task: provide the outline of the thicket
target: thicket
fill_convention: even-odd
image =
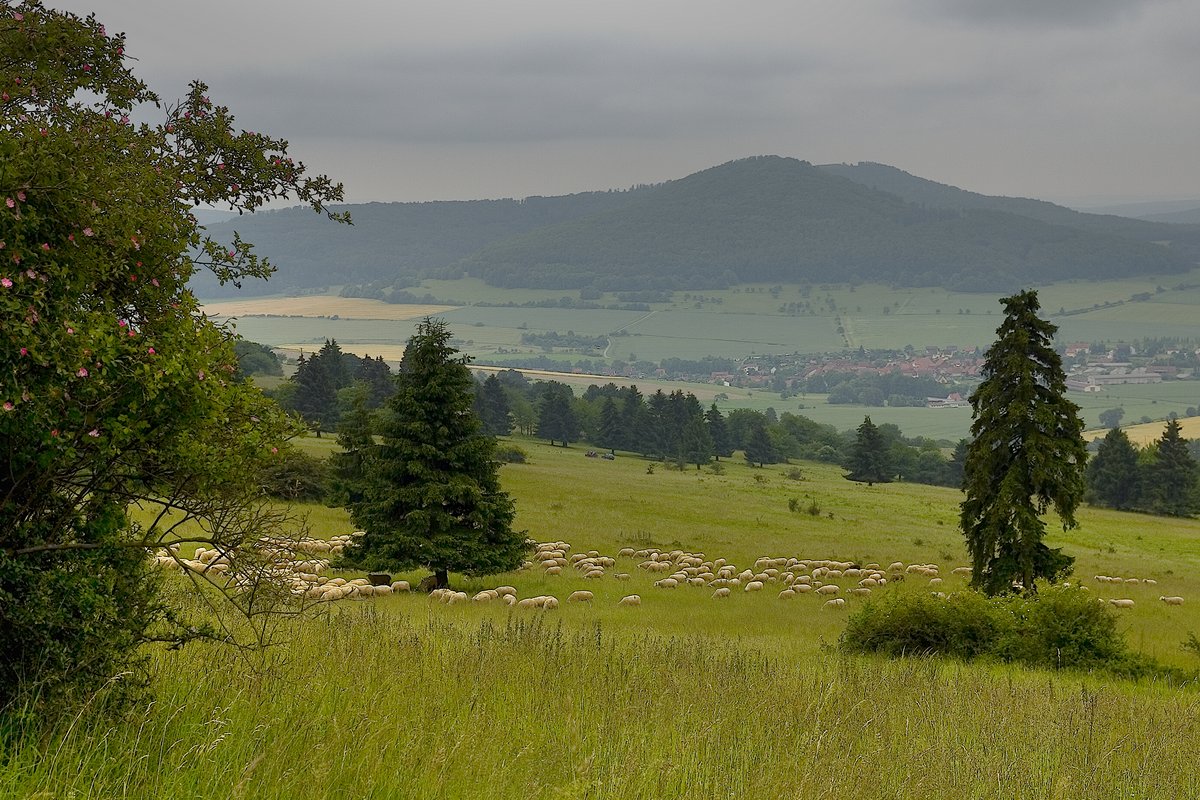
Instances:
[[[990,598],[973,590],[958,591],[945,598],[922,592],[893,592],[871,599],[850,617],[838,645],[846,652],[875,653],[892,657],[938,655],[969,661],[980,659],[1051,669],[1094,670],[1130,677],[1156,674],[1181,678],[1181,673],[1165,668],[1147,657],[1132,652],[1118,629],[1115,612],[1080,587],[1047,586],[1035,595],[1007,595]]]

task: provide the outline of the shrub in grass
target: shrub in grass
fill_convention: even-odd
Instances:
[[[907,655],[943,655],[968,660],[984,658],[1042,668],[1100,670],[1131,677],[1164,672],[1153,660],[1131,653],[1117,627],[1117,620],[1111,609],[1080,588],[1050,586],[1034,597],[1016,596],[989,598],[975,591],[957,592],[945,599],[926,593],[893,593],[869,601],[850,618],[838,644],[844,651],[882,654],[895,657]]]
[[[299,450],[289,447],[281,450],[277,459],[264,470],[261,476],[263,492],[274,498],[289,501],[322,501],[330,491],[329,469],[327,461],[319,459]]]
[[[495,456],[497,460],[503,463],[526,463],[527,459],[527,453],[520,447],[514,444],[510,444],[498,443],[495,452]]]

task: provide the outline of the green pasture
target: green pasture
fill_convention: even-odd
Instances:
[[[239,797],[639,798],[736,796],[852,796],[863,792],[890,798],[1045,796],[1071,798],[1193,798],[1200,753],[1200,701],[1193,687],[913,657],[897,661],[847,656],[833,650],[847,618],[810,595],[780,600],[777,585],[715,601],[709,588],[655,589],[651,576],[624,557],[602,580],[531,570],[452,582],[467,592],[508,582],[523,596],[592,590],[594,601],[529,612],[492,603],[442,604],[415,593],[322,605],[302,616],[278,618],[266,631],[273,646],[253,654],[202,642],[177,651],[152,649],[152,696],[127,716],[86,715],[6,752],[0,797]],[[948,592],[964,586],[949,570],[965,561],[954,490],[897,484],[868,487],[843,480],[839,469],[809,463],[755,469],[735,460],[722,462],[724,472],[669,469],[625,454],[610,462],[584,457],[582,447],[561,448],[521,439],[530,461],[502,467],[502,483],[517,501],[517,524],[538,540],[560,540],[615,556],[621,546],[690,550],[750,567],[759,555],[940,564]],[[1052,530],[1048,541],[1078,557],[1076,577],[1102,599],[1119,596],[1136,600],[1119,622],[1134,648],[1185,669],[1200,666],[1179,644],[1200,623],[1200,523],[1083,508],[1078,531]],[[299,505],[320,537],[352,528],[342,510]],[[1158,585],[1099,585],[1094,574],[1157,579]],[[911,576],[881,592],[932,592],[927,580]],[[818,506],[816,514],[788,510],[791,497]],[[633,592],[643,597],[640,608],[619,607],[617,599]],[[1188,604],[1167,608],[1158,594],[1181,594]],[[311,452],[330,452],[330,439],[301,443]]]

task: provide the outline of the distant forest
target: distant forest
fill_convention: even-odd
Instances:
[[[1084,278],[1102,279],[1189,271],[1200,263],[1200,226],[1081,213],[1039,200],[985,196],[923,179],[882,164],[816,166],[795,159],[767,156],[733,161],[675,181],[625,190],[511,200],[349,205],[354,227],[328,226],[302,208],[267,212],[209,226],[219,240],[239,232],[279,267],[272,282],[245,287],[242,293],[304,291],[333,284],[371,287],[368,295],[395,302],[420,297],[407,291],[425,278],[477,277],[494,286],[609,292],[646,292],[716,289],[747,282],[877,282],[898,286],[939,286],[958,291],[1005,291],[1031,283]],[[228,295],[207,276],[197,275],[196,289],[202,297]]]

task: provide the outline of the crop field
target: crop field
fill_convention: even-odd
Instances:
[[[1122,429],[1135,444],[1142,445],[1149,444],[1162,437],[1164,430],[1164,422],[1159,422],[1132,425],[1122,425]],[[1179,418],[1182,439],[1200,439],[1200,417]],[[1107,433],[1105,429],[1085,432],[1085,438],[1102,438]]]
[[[845,623],[846,610],[826,610],[815,597],[777,598],[778,585],[716,601],[708,588],[657,589],[651,576],[622,557],[629,581],[546,575],[536,569],[480,579],[451,578],[466,592],[507,582],[524,596],[591,590],[595,600],[541,612],[482,603],[448,606],[414,594],[323,604],[314,614],[278,621],[276,647],[254,656],[206,643],[154,654],[153,700],[126,718],[84,716],[46,742],[11,751],[0,775],[0,796],[323,798],[345,797],[634,798],[738,796],[854,796],[868,782],[874,796],[1008,798],[1018,789],[1037,796],[1083,798],[1193,798],[1200,753],[1200,697],[1196,688],[920,658],[889,661],[830,651]],[[581,450],[519,440],[530,461],[503,467],[502,480],[517,502],[517,524],[532,536],[616,556],[619,547],[690,550],[748,566],[763,555],[940,564],[948,592],[963,584],[949,569],[964,562],[955,491],[910,485],[861,486],[823,465],[758,469],[726,461],[723,472],[647,470],[648,461],[623,456],[612,462],[584,458]],[[1077,576],[1100,597],[1129,596],[1137,605],[1120,616],[1132,646],[1182,668],[1200,666],[1179,644],[1200,618],[1200,523],[1084,509],[1079,530],[1048,537],[1078,558]],[[351,530],[343,511],[313,506],[313,533],[326,537]],[[1092,573],[1157,579],[1157,585],[1097,585]],[[912,577],[883,591],[929,592],[927,579]],[[640,608],[619,607],[616,599],[632,592],[643,597]],[[1159,593],[1188,597],[1182,608],[1159,603]],[[818,507],[816,513],[788,509],[793,496]],[[328,438],[309,449],[329,452]]]

